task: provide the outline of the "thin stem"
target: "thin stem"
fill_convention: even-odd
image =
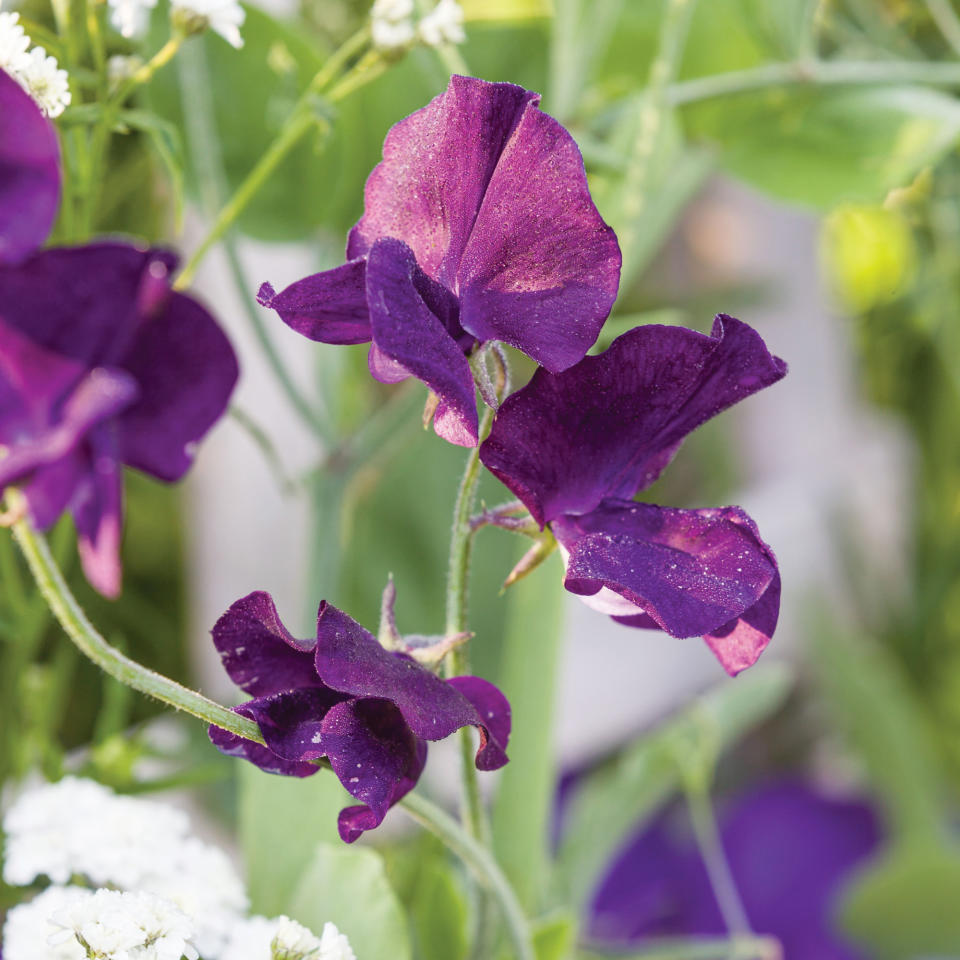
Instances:
[[[944,38],[956,54],[960,54],[960,18],[949,0],[926,0],[928,11]]]
[[[753,933],[723,848],[722,842],[707,787],[703,784],[693,784],[688,780],[685,791],[690,815],[698,847],[722,916],[732,939],[749,937]],[[739,955],[729,950],[727,956],[734,960]]]
[[[237,735],[260,744],[264,741],[257,724],[227,708],[132,660],[111,646],[89,621],[67,585],[49,550],[46,540],[33,529],[28,519],[22,519],[13,526],[13,533],[41,593],[61,626],[80,651],[105,672],[122,683],[209,723],[223,728]],[[8,491],[8,496],[23,496]]]
[[[650,941],[648,947],[641,952],[623,955],[620,960],[782,960],[783,955],[780,943],[772,937],[752,937],[731,938],[673,938]],[[606,956],[582,953],[581,960],[607,960]]]
[[[960,64],[905,61],[806,61],[796,60],[717,74],[672,84],[666,91],[667,102],[675,106],[783,85],[863,85],[905,83],[929,84],[933,86],[960,87]]]
[[[498,904],[502,913],[513,948],[514,960],[534,960],[531,933],[527,919],[512,888],[489,851],[464,831],[456,821],[441,809],[416,793],[406,796],[400,803],[406,813],[441,840],[470,870],[478,882]]]

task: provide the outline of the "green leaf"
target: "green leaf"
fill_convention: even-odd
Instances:
[[[337,814],[341,808],[353,802],[330,771],[322,771],[307,779],[289,778],[267,774],[247,763],[238,766],[239,817],[240,840],[248,875],[248,888],[252,911],[270,916],[285,912],[298,880],[310,861],[318,841],[337,841]]]
[[[848,889],[841,910],[842,922],[849,933],[868,947],[870,956],[879,960],[910,960],[923,955],[956,956],[960,951],[960,913],[957,909],[957,892],[960,888],[960,856],[954,846],[932,847],[923,845],[914,847],[895,847],[881,860],[867,868]]]
[[[552,17],[554,11],[552,0],[460,0],[466,22],[501,22],[505,23]]]
[[[464,960],[469,949],[468,934],[468,909],[462,889],[450,866],[445,861],[431,857],[420,870],[416,883],[411,914],[420,960]]]
[[[321,844],[315,848],[309,865],[301,877],[287,911],[290,916],[319,933],[326,922],[331,921],[347,936],[356,955],[363,960],[411,960],[412,954],[406,918],[395,893],[389,883],[381,855],[369,847]]]
[[[960,104],[952,97],[929,89],[908,87],[776,89],[690,105],[682,112],[690,132],[721,147],[721,164],[736,176],[781,199],[826,210],[846,201],[881,202],[891,189],[908,183],[923,167],[937,162],[960,138]]]
[[[494,851],[522,903],[529,908],[536,908],[545,883],[549,853],[549,835],[556,783],[554,739],[556,684],[562,640],[561,634],[565,596],[560,558],[555,554],[537,570],[509,589],[499,684],[512,705],[513,730],[509,747],[511,762],[503,769],[493,810]]]
[[[575,917],[567,911],[559,911],[536,922],[533,929],[533,945],[537,960],[564,960],[572,956],[576,944],[577,926]]]
[[[724,681],[689,707],[616,755],[579,786],[569,803],[558,860],[558,880],[578,908],[585,904],[604,867],[634,829],[678,788],[679,770],[675,759],[678,742],[689,741],[717,756],[782,706],[792,684],[789,671],[783,664],[771,663],[754,668],[734,681]]]

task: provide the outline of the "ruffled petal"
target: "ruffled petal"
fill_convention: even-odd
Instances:
[[[122,468],[118,458],[115,432],[109,424],[95,429],[87,438],[90,461],[89,468],[70,505],[78,535],[78,550],[84,574],[92,586],[105,597],[114,598],[120,594],[122,579],[120,559],[120,543],[122,534],[123,502]]]
[[[341,838],[346,842],[354,842],[363,832],[380,825],[389,808],[416,784],[426,759],[426,745],[412,734],[399,711],[391,702],[380,699],[348,700],[333,707],[324,719],[322,730],[322,743],[333,770],[347,791],[363,803],[362,807],[350,807],[341,812],[338,823]]]
[[[477,769],[488,771],[498,769],[508,762],[506,749],[511,731],[511,708],[508,700],[496,686],[481,678],[473,676],[460,676],[447,679],[447,683],[455,687],[473,705],[483,722],[478,728],[480,735],[480,743],[476,758]]]
[[[355,697],[378,698],[391,701],[399,710],[405,722],[416,737],[432,741],[441,740],[467,724],[482,728],[482,743],[477,758],[477,764],[499,764],[497,751],[506,747],[503,732],[509,733],[509,707],[492,693],[482,681],[464,691],[456,685],[444,681],[408,657],[385,650],[370,633],[344,613],[331,605],[322,603],[318,617],[316,660],[317,674],[328,687]],[[493,717],[483,716],[485,711],[494,713]],[[479,707],[470,699],[477,696]]]
[[[304,778],[317,773],[321,768],[312,762],[286,760],[267,747],[244,738],[211,724],[208,728],[208,736],[215,747],[226,755],[245,759],[267,773]],[[252,702],[232,708],[235,712],[250,719],[255,719],[251,706]]]
[[[42,114],[32,99],[11,76],[0,69],[0,263],[13,263],[31,254],[44,243],[52,227],[58,206],[60,193],[60,158],[59,147],[54,127]]]
[[[430,308],[427,301],[443,302],[436,285],[418,266],[411,249],[399,240],[383,239],[376,242],[370,250],[367,267],[367,292],[372,332],[376,353],[369,366],[374,374],[383,367],[385,382],[396,382],[405,371],[421,380],[441,399],[433,421],[437,434],[452,443],[464,446],[475,446],[478,441],[478,421],[474,383],[469,364],[461,348],[447,330],[444,323]],[[384,357],[393,363],[390,367],[384,367]]]
[[[244,705],[248,716],[257,723],[269,749],[284,760],[298,762],[315,760],[327,753],[322,732],[324,719],[330,710],[345,700],[345,696],[320,685],[287,691],[272,696],[255,698]]]
[[[290,285],[277,294],[271,285],[266,283],[261,286],[257,299],[260,304],[276,311],[283,321],[295,331],[314,341],[335,344],[355,344],[367,342],[371,339],[365,284],[366,263],[364,259],[353,259],[339,267],[312,275]]]
[[[609,499],[588,515],[558,519],[551,527],[569,556],[565,584],[570,591],[589,598],[606,588],[637,607],[636,614],[644,613],[670,634],[677,637],[715,635],[710,647],[727,639],[728,657],[717,654],[726,668],[735,671],[747,665],[748,630],[774,629],[779,601],[779,574],[773,553],[760,538],[752,521],[740,508],[684,510]],[[760,652],[753,643],[751,664]]]
[[[590,197],[582,157],[572,137],[556,120],[538,110],[536,99],[529,102],[500,156],[463,255],[458,276],[462,325],[480,340],[501,340],[516,347],[554,373],[561,371],[581,360],[597,338],[617,296],[621,263],[619,246],[614,232],[603,220]]]
[[[393,237],[404,241],[412,250],[420,266],[428,275],[454,290],[461,258],[502,152],[528,106],[538,102],[537,95],[508,83],[489,83],[472,78],[452,76],[446,92],[394,126],[385,139],[382,162],[370,173],[365,190],[365,214],[351,232],[346,253],[349,259],[366,256],[378,238]]]
[[[281,622],[272,598],[266,591],[255,591],[233,603],[219,619],[212,630],[213,641],[227,674],[236,685],[256,698],[304,687],[322,687],[314,665],[315,640],[300,640],[293,637]]]
[[[527,386],[510,396],[499,409],[490,435],[481,447],[481,461],[521,499],[541,525],[565,514],[587,513],[607,497],[629,497],[655,480],[687,433],[723,409],[785,376],[786,365],[768,352],[757,332],[734,318],[717,317],[711,337],[680,327],[653,325],[639,327],[618,338],[602,355],[587,358],[558,376],[539,369]]]
[[[212,316],[192,298],[165,288],[150,312],[145,311],[130,348],[120,362],[135,377],[140,389],[138,402],[125,411],[119,422],[120,451],[124,462],[167,482],[177,481],[191,465],[195,446],[225,411],[238,377],[237,359],[228,340]]]

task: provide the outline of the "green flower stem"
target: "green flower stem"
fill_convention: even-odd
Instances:
[[[676,106],[784,85],[862,85],[912,83],[952,88],[960,87],[960,64],[952,63],[913,61],[838,61],[799,60],[716,74],[673,84],[666,89],[667,103]]]
[[[405,812],[420,824],[439,838],[470,870],[478,882],[498,904],[502,913],[513,949],[511,956],[516,960],[534,960],[535,956],[529,924],[512,888],[489,851],[463,830],[455,820],[434,804],[415,793],[406,796],[400,803]]]
[[[925,0],[928,11],[943,36],[955,53],[960,54],[960,18],[948,0]]]
[[[50,551],[45,539],[33,529],[28,519],[24,518],[13,525],[13,533],[41,593],[61,626],[80,651],[109,675],[124,684],[211,724],[219,726],[237,735],[260,744],[265,743],[256,723],[154,671],[130,659],[110,645],[89,621],[67,585]],[[8,501],[18,499],[23,495],[7,490]]]
[[[345,55],[341,50],[335,56],[334,70],[328,69],[329,64],[318,72],[300,98],[277,137],[260,159],[234,194],[221,209],[208,233],[182,270],[174,285],[176,289],[184,289],[190,284],[200,263],[209,251],[225,236],[256,194],[307,132],[313,128],[319,128],[326,137],[332,131],[329,122],[317,113],[314,107],[314,100],[335,74],[365,40],[365,34],[361,33],[352,38],[345,46],[352,48]],[[336,103],[377,77],[386,69],[387,64],[377,52],[371,50],[322,98],[329,103]]]

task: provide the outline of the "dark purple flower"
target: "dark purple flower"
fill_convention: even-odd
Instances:
[[[389,808],[414,787],[426,762],[427,741],[442,740],[465,725],[476,725],[481,735],[475,763],[480,770],[496,770],[508,761],[505,751],[510,731],[510,706],[498,688],[478,677],[459,677],[444,681],[404,654],[385,650],[367,630],[336,608],[324,602],[319,607],[316,640],[297,640],[284,628],[268,593],[257,591],[234,603],[213,627],[213,639],[230,679],[255,698],[234,709],[258,723],[267,746],[259,745],[213,726],[209,737],[222,752],[247,759],[268,772],[305,778],[320,769],[313,761],[325,756],[346,790],[362,803],[340,811],[339,834],[348,843],[381,823]]]
[[[881,833],[874,813],[864,804],[828,799],[802,783],[786,782],[757,789],[737,800],[721,820],[722,842],[749,921],[755,933],[778,938],[789,960],[865,960],[864,955],[841,934],[836,919],[838,902],[848,877],[878,848]],[[723,935],[727,932],[702,862],[690,834],[668,813],[638,832],[618,854],[593,896],[587,930],[590,940],[613,947],[640,949],[645,939],[675,935]]]
[[[580,153],[566,129],[538,109],[539,96],[517,86],[453,76],[446,92],[393,127],[384,143],[384,158],[367,179],[364,215],[349,234],[346,265],[298,281],[278,294],[266,283],[260,291],[260,302],[275,309],[289,326],[313,340],[338,344],[372,343],[368,360],[372,376],[389,384],[415,375],[438,396],[435,431],[453,444],[476,446],[478,425],[473,378],[466,355],[478,341],[500,340],[516,347],[553,372],[564,370],[580,360],[596,339],[616,296],[621,259],[615,235],[600,217],[590,197]]]
[[[479,453],[484,464],[522,500],[541,527],[549,523],[567,562],[565,586],[593,607],[629,625],[661,629],[676,637],[702,636],[731,676],[753,663],[771,639],[779,611],[780,581],[776,560],[751,519],[740,508],[685,510],[634,502],[631,497],[654,482],[672,458],[686,434],[722,410],[785,376],[786,364],[769,353],[756,331],[737,320],[720,314],[709,337],[681,327],[651,325],[635,329],[617,339],[601,356],[588,357],[560,375],[539,369],[528,385],[505,400]]]
[[[32,252],[44,242],[52,226],[58,205],[60,189],[60,158],[57,137],[53,126],[42,114],[32,99],[11,76],[0,69],[0,264],[13,262]]]
[[[239,371],[233,349],[211,315],[193,299],[170,289],[169,278],[177,260],[170,253],[117,242],[35,252],[50,230],[60,190],[59,157],[54,128],[17,84],[0,70],[0,492],[10,483],[22,487],[34,525],[47,530],[66,509],[74,516],[83,568],[92,586],[109,597],[119,594],[121,583],[119,552],[122,523],[122,464],[130,465],[169,483],[180,478],[191,463],[194,446],[225,410]]]

